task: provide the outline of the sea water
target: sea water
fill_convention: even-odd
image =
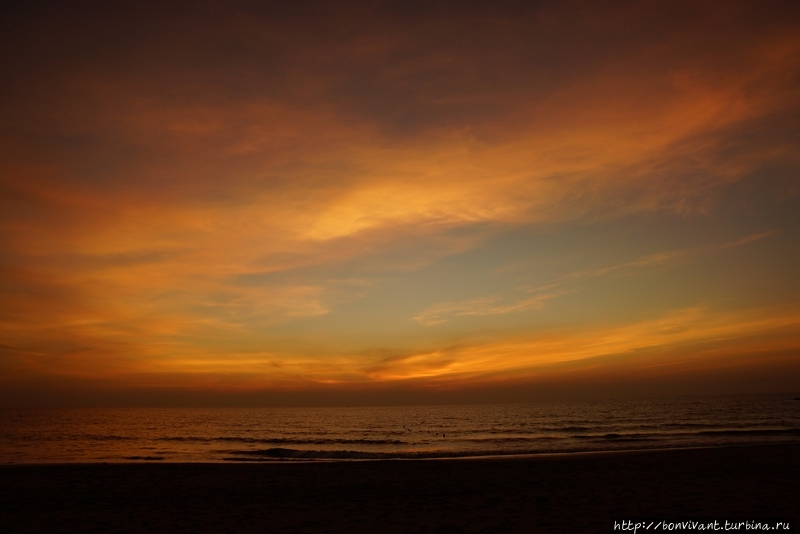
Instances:
[[[743,445],[770,443],[800,443],[800,402],[791,395],[750,395],[718,397],[685,397],[665,399],[554,403],[389,407],[260,408],[0,409],[0,463],[15,463],[164,461],[169,462],[234,462],[447,458]]]

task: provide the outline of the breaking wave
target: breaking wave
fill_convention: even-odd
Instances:
[[[171,436],[157,438],[158,441],[197,442],[230,442],[260,444],[283,444],[306,445],[406,445],[409,443],[401,440],[381,439],[346,439],[324,438],[259,438],[237,437],[192,437]]]

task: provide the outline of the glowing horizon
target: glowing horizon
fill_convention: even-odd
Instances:
[[[696,394],[700,375],[718,392],[784,391],[800,385],[800,186],[800,92],[800,14],[795,4],[717,3],[624,4],[611,9],[582,2],[406,10],[386,2],[364,7],[321,4],[268,8],[220,3],[184,10],[152,5],[15,12],[3,26],[4,73],[0,173],[0,371],[5,404],[34,404],[63,390],[60,402],[69,404],[77,391],[269,392],[398,391],[398,402],[425,391],[468,391],[507,386],[534,393],[541,382],[577,391],[594,381],[606,396],[636,390]]]

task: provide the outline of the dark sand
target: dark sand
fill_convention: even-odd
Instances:
[[[800,445],[768,446],[539,457],[520,459],[425,461],[391,461],[297,464],[108,464],[0,466],[0,531],[5,532],[510,532],[609,532],[611,517],[646,516],[798,517],[800,502]]]

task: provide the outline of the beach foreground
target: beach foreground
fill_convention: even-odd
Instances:
[[[797,517],[800,498],[800,445],[775,445],[725,448],[547,456],[505,459],[237,464],[113,464],[11,465],[0,468],[0,530],[7,532],[145,532],[608,532],[611,518],[642,517],[698,517],[754,518]]]

